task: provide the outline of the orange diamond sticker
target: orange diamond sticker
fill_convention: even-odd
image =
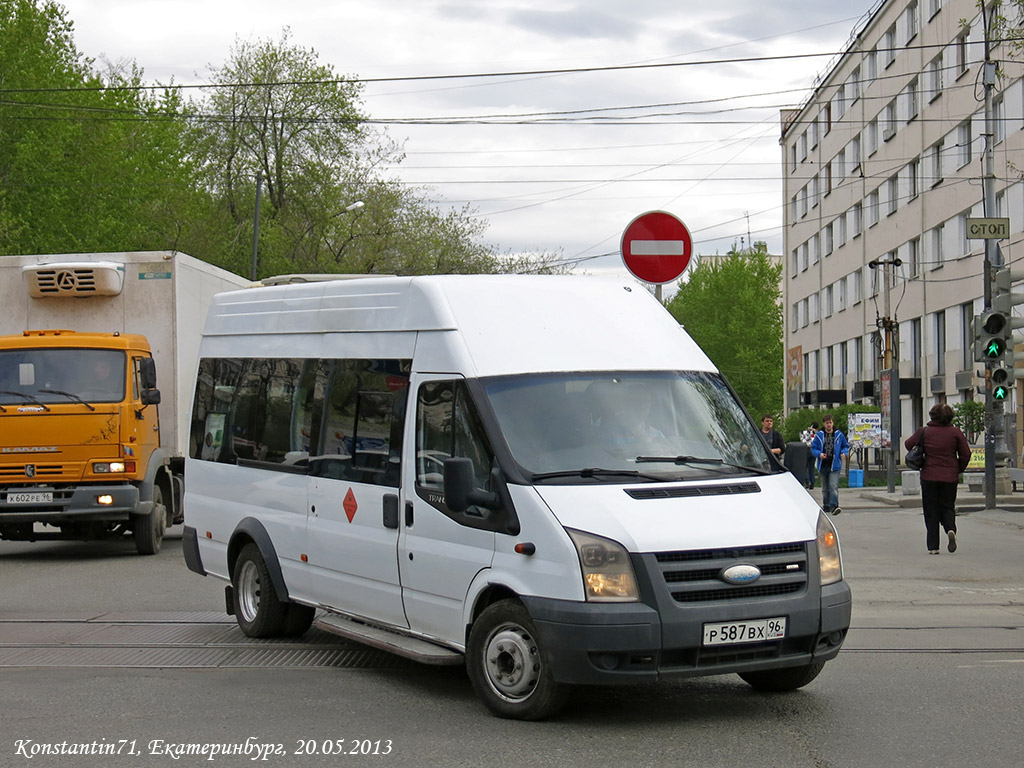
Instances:
[[[351,523],[357,510],[358,505],[352,490],[350,487],[345,497],[343,503],[343,507],[350,523]]]

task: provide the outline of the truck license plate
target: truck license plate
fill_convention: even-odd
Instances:
[[[762,642],[779,639],[785,637],[786,623],[786,617],[779,617],[766,619],[718,623],[708,623],[703,625],[703,642],[704,646],[744,643]]]
[[[52,503],[53,499],[53,492],[9,492],[7,495],[7,503],[13,505],[22,505],[46,503]]]

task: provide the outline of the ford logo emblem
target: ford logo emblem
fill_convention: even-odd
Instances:
[[[748,584],[753,582],[760,578],[761,572],[759,568],[750,564],[740,564],[729,567],[722,572],[722,577],[724,581],[733,584]]]

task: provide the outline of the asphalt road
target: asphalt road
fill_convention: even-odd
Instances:
[[[138,557],[130,544],[0,543],[0,659],[9,659],[0,669],[0,766],[26,765],[27,753],[47,745],[84,743],[117,744],[120,756],[36,755],[30,766],[368,765],[385,766],[805,766],[819,768],[854,766],[1019,766],[1024,743],[1019,724],[1024,697],[1024,513],[982,512],[960,517],[960,549],[955,555],[927,556],[920,513],[911,509],[848,510],[835,519],[840,532],[847,577],[854,591],[854,627],[841,655],[806,689],[787,695],[758,695],[733,675],[638,687],[578,689],[562,717],[539,724],[491,718],[476,700],[462,668],[429,668],[370,652],[358,663],[308,666],[310,654],[324,653],[330,642],[313,635],[290,652],[265,647],[264,666],[110,666],[9,662],[20,653],[69,653],[66,633],[84,633],[93,652],[133,659],[117,632],[137,631],[153,649],[198,661],[206,654],[260,651],[222,616],[222,584],[187,572],[174,537],[157,557]],[[178,753],[189,745],[199,749],[237,745],[243,754],[215,756]],[[194,631],[219,638],[217,647],[191,645]],[[42,633],[27,647],[25,631]],[[282,754],[264,754],[262,744]]]

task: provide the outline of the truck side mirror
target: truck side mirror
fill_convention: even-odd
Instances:
[[[156,405],[160,404],[161,400],[161,394],[158,389],[152,388],[154,389],[146,389],[141,392],[140,399],[143,406]]]
[[[144,358],[139,359],[139,367],[142,390],[152,390],[156,388],[157,384],[157,380],[155,362],[152,358]]]
[[[453,457],[445,459],[443,467],[445,504],[454,512],[463,513],[471,506],[479,506],[492,510],[500,508],[501,504],[499,494],[475,488],[475,473],[472,460],[468,458]]]

